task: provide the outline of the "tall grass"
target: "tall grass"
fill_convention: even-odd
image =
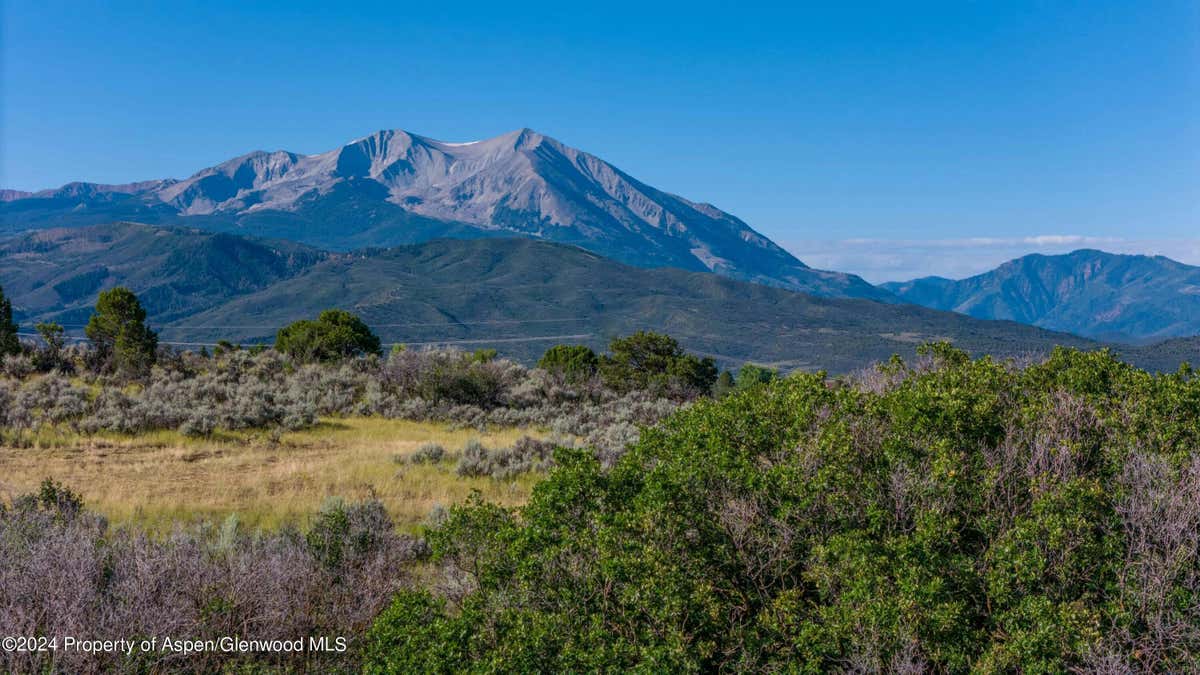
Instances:
[[[45,426],[22,437],[24,442],[0,444],[0,491],[10,496],[32,490],[48,475],[78,490],[91,509],[118,525],[128,524],[166,533],[176,522],[219,521],[234,513],[245,526],[273,529],[286,524],[304,525],[329,496],[351,499],[377,497],[402,529],[413,529],[436,507],[459,503],[476,490],[491,501],[515,506],[525,502],[538,475],[528,473],[503,480],[456,475],[453,459],[436,464],[412,464],[395,461],[416,451],[423,443],[439,443],[451,453],[475,439],[489,447],[509,447],[524,435],[541,435],[536,431],[512,429],[455,429],[445,423],[386,419],[375,417],[326,418],[312,428],[275,436],[265,431],[224,432],[207,437],[190,437],[174,431],[155,431],[129,435],[110,433],[84,435]]]

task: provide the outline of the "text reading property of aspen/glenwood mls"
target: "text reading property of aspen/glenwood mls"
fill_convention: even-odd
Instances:
[[[266,653],[345,652],[347,648],[347,638],[339,636],[335,637],[324,636],[290,640],[270,639],[246,639],[234,636],[200,640],[164,636],[141,639],[83,639],[71,636],[37,637],[7,636],[0,639],[0,647],[7,652],[47,652],[62,651],[93,654],[110,653],[120,653],[128,656],[139,653],[181,654],[185,655],[216,652],[221,653]]]

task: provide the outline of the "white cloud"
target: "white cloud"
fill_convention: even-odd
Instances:
[[[1200,265],[1200,239],[1138,239],[1062,234],[1047,234],[1013,238],[981,237],[938,239],[897,239],[855,238],[839,240],[801,240],[783,243],[786,248],[807,264],[814,267],[855,273],[874,283],[905,280],[932,275],[954,278],[962,278],[985,272],[1006,261],[1032,253],[1059,254],[1083,248],[1093,248],[1115,253],[1162,255],[1187,264]]]
[[[1072,246],[1079,245],[1088,246],[1100,244],[1108,244],[1120,241],[1120,239],[1091,237],[1076,235],[1040,235],[1036,236],[1023,238],[1023,243],[1039,246],[1072,245]]]

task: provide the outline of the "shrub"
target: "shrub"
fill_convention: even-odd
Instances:
[[[499,352],[493,348],[479,348],[474,351],[471,356],[472,360],[479,363],[486,363],[495,359]]]
[[[599,360],[594,351],[585,345],[556,345],[547,350],[539,360],[537,364],[538,368],[560,375],[568,382],[575,383],[589,379],[597,373]]]
[[[207,436],[213,433],[216,429],[216,420],[211,416],[202,412],[197,412],[184,420],[178,427],[178,431],[185,436]]]
[[[489,452],[478,439],[472,439],[466,443],[459,453],[459,458],[456,468],[456,473],[460,476],[481,476],[488,475],[492,469],[489,460]]]
[[[460,671],[469,658],[470,633],[461,630],[469,625],[469,618],[455,620],[447,614],[444,601],[423,590],[410,590],[399,593],[388,607],[373,624],[366,636],[364,652],[364,673],[450,673]],[[437,649],[428,649],[431,644],[439,645]]]
[[[710,357],[701,359],[684,352],[674,339],[666,335],[640,331],[630,336],[612,340],[609,354],[600,358],[599,371],[606,385],[619,392],[638,390],[659,390],[678,398],[691,398],[709,393],[718,376],[715,363]]]
[[[719,375],[717,380],[714,384],[712,393],[714,398],[721,399],[733,392],[737,387],[734,377],[731,372],[727,370],[723,370]]]
[[[420,398],[435,406],[445,403],[492,408],[505,404],[506,395],[526,373],[525,369],[510,361],[503,359],[479,360],[471,354],[455,350],[404,350],[392,353],[380,371],[381,385],[400,399]]]
[[[35,365],[31,357],[23,353],[16,353],[3,356],[2,363],[3,373],[9,377],[17,379],[21,379],[26,377],[35,371]]]
[[[340,571],[358,564],[364,557],[368,556],[387,540],[391,524],[381,503],[375,500],[357,504],[349,504],[337,498],[328,500],[317,515],[306,539],[309,549],[316,560],[330,570]]]
[[[540,440],[529,436],[521,436],[511,448],[503,448],[492,452],[490,459],[491,468],[488,474],[497,479],[506,479],[520,474],[538,471],[545,471],[553,467],[553,453],[558,444],[553,442]]]
[[[945,345],[930,348],[913,367],[897,360],[885,368],[887,379],[862,388],[831,386],[820,374],[798,374],[735,392],[719,402],[700,401],[650,429],[608,469],[587,450],[558,450],[555,467],[518,513],[479,500],[457,507],[428,533],[435,559],[455,583],[444,591],[447,602],[422,593],[402,595],[374,626],[367,663],[437,668],[452,658],[456,671],[679,671],[826,672],[838,670],[924,672],[1194,672],[1200,658],[1200,380],[1188,371],[1154,376],[1121,364],[1109,354],[1060,351],[1024,370],[985,358],[973,361]],[[470,475],[492,474],[505,453],[472,446]]]
[[[33,357],[34,364],[38,371],[43,372],[54,370],[70,371],[72,364],[64,356],[65,337],[64,339],[64,327],[56,323],[50,323],[40,322],[35,327],[44,345],[35,351]]]
[[[67,378],[57,373],[51,373],[32,380],[17,393],[14,403],[26,420],[22,426],[36,426],[44,424],[57,424],[74,420],[86,414],[89,406],[88,392],[85,388],[73,386]]]
[[[552,466],[555,443],[540,440],[524,435],[514,443],[513,447],[490,450],[486,448],[477,440],[469,441],[462,451],[456,469],[457,474],[461,476],[490,476],[496,479],[507,479],[520,474],[535,471],[544,471]]]
[[[342,310],[327,310],[322,312],[316,320],[300,320],[281,329],[277,333],[275,348],[301,362],[338,360],[360,355],[381,354],[381,344],[379,339],[360,318]]]
[[[407,569],[428,556],[428,546],[420,539],[399,535],[377,501],[330,503],[306,534],[287,529],[266,533],[243,533],[232,518],[219,527],[180,528],[168,536],[154,538],[130,529],[110,529],[105,522],[87,511],[76,494],[48,479],[37,492],[0,506],[0,625],[18,635],[74,636],[83,639],[108,639],[168,635],[196,640],[231,635],[277,640],[342,635],[350,640],[350,651],[272,655],[256,664],[286,671],[344,672],[356,669],[363,632],[398,592],[410,586]],[[135,654],[131,659],[118,652],[87,653],[74,650],[47,652],[0,650],[0,672],[166,672],[184,668],[189,672],[242,672],[247,656],[211,651],[194,655],[183,662],[170,653]]]
[[[690,354],[684,354],[674,361],[668,371],[666,382],[666,391],[678,399],[688,399],[708,396],[718,376],[718,371],[713,359],[709,357],[699,358]]]
[[[736,384],[737,388],[742,389],[748,388],[755,385],[768,383],[778,378],[778,371],[751,363],[746,363],[738,371],[736,379]]]
[[[218,357],[233,351],[237,351],[241,348],[239,345],[231,343],[230,341],[222,339],[223,340],[218,340],[213,350],[213,355]]]
[[[440,462],[445,458],[446,454],[444,447],[439,444],[431,442],[427,442],[420,445],[407,459],[408,463],[415,464],[436,464]]]
[[[60,522],[73,520],[83,510],[83,500],[79,495],[51,478],[46,478],[40,485],[37,493],[28,495],[15,501],[14,506],[17,510],[26,509],[38,509],[51,515]]]

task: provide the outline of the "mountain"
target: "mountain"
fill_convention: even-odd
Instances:
[[[668,332],[692,350],[711,355],[728,366],[751,360],[788,368],[823,369],[842,373],[900,353],[910,357],[920,342],[947,338],[973,353],[1015,357],[1044,352],[1058,344],[1090,349],[1101,345],[1089,340],[1006,321],[987,321],[916,306],[855,299],[824,298],[717,276],[669,268],[647,269],[621,264],[576,247],[528,239],[448,240],[350,253],[326,253],[303,246],[185,228],[118,224],[28,233],[0,245],[0,284],[12,299],[25,332],[38,320],[59,320],[78,336],[100,289],[119,284],[129,285],[146,303],[152,325],[166,342],[269,341],[280,326],[336,306],[360,314],[387,343],[452,343],[468,348],[490,346],[529,363],[555,342],[584,343],[601,350],[609,338],[642,329]],[[1168,370],[1200,353],[1200,344],[1179,343],[1168,360],[1149,352],[1128,352],[1138,363]]]
[[[294,243],[257,241],[234,235],[181,228],[157,228],[141,224],[122,223],[81,228],[43,230],[0,242],[0,282],[7,296],[14,300],[16,318],[27,325],[39,320],[55,321],[77,332],[90,316],[99,290],[123,284],[136,291],[152,319],[161,323],[185,317],[239,295],[267,287],[329,257],[327,253]]]
[[[0,202],[0,232],[16,233],[38,227],[86,225],[118,220],[187,225],[213,230],[287,239],[334,250],[413,243],[444,237],[463,238],[521,236],[574,245],[630,265],[714,272],[727,277],[827,296],[893,299],[889,293],[853,275],[812,269],[737,218],[708,204],[693,202],[642,183],[603,160],[526,128],[487,140],[468,143],[448,143],[397,130],[381,131],[321,154],[305,155],[285,151],[253,152],[200,171],[185,180],[161,180],[125,185],[77,183]]]
[[[933,277],[882,286],[906,301],[932,308],[954,311],[985,319],[1005,319],[1099,339],[1132,342],[1200,334],[1200,269],[1159,256],[1121,255],[1094,250],[1080,250],[1064,255],[1029,255],[1006,263],[989,272],[958,281]]]
[[[578,248],[523,239],[440,240],[325,261],[288,280],[171,324],[164,329],[209,340],[224,336],[243,340],[268,339],[279,325],[331,306],[343,306],[363,317],[386,341],[412,344],[454,342],[473,347],[490,346],[529,362],[555,342],[584,343],[601,350],[611,337],[645,329],[668,332],[689,348],[729,364],[752,360],[790,368],[850,370],[899,353],[911,355],[918,343],[948,337],[973,352],[1014,355],[1045,351],[1058,343],[1090,348],[1095,343],[1010,322],[985,322],[951,313],[866,300],[826,298],[674,268],[644,269],[618,263]]]

